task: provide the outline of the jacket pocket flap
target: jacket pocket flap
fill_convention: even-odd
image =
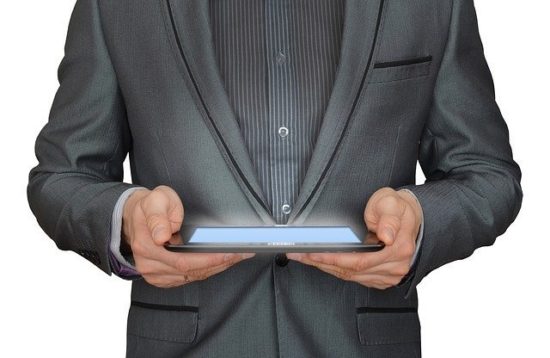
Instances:
[[[420,324],[418,314],[416,308],[387,308],[359,307],[357,310],[357,325],[358,333],[361,344],[366,345],[374,345],[391,344],[413,342],[420,342]]]
[[[198,307],[194,306],[173,306],[153,304],[135,301],[132,301],[128,318],[128,325],[127,330],[129,334],[147,338],[165,341],[187,343],[191,343],[195,338],[197,332],[198,320]]]

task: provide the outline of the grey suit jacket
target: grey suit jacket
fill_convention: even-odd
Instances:
[[[416,286],[429,272],[443,264],[469,256],[478,247],[492,244],[515,219],[522,203],[521,170],[512,157],[507,127],[495,102],[492,79],[483,54],[472,0],[347,0],[341,57],[336,79],[309,167],[288,225],[349,225],[357,231],[366,230],[362,213],[371,193],[384,186],[412,189],[423,207],[425,222],[422,250],[411,279],[407,284],[385,290],[371,289],[327,274],[315,268],[291,261],[285,266],[276,265],[272,256],[259,255],[208,279],[169,289],[158,289],[141,280],[133,281],[128,323],[127,354],[131,357],[420,357],[420,329]],[[65,51],[59,70],[59,86],[48,121],[37,137],[35,150],[39,163],[29,173],[28,202],[40,225],[62,250],[75,250],[109,274],[109,224],[114,204],[123,191],[132,186],[169,185],[180,194],[186,210],[185,223],[215,225],[274,225],[217,70],[208,26],[206,0],[77,0],[69,27]],[[129,152],[133,184],[123,182],[123,161]],[[414,183],[417,159],[428,180],[423,184]]]

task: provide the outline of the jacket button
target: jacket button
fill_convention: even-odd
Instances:
[[[275,261],[277,265],[283,267],[287,265],[289,261],[289,260],[286,255],[287,254],[281,253],[280,253],[275,256]]]

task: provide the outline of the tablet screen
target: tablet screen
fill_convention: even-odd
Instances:
[[[188,243],[286,243],[290,242],[299,243],[311,243],[315,244],[322,243],[362,243],[349,227],[197,227],[195,231]]]

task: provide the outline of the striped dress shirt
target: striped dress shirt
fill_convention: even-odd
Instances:
[[[242,134],[272,214],[278,224],[285,224],[299,193],[299,189],[304,178],[332,89],[339,60],[344,14],[344,0],[210,0],[210,23],[218,66],[228,98],[237,118]]]

